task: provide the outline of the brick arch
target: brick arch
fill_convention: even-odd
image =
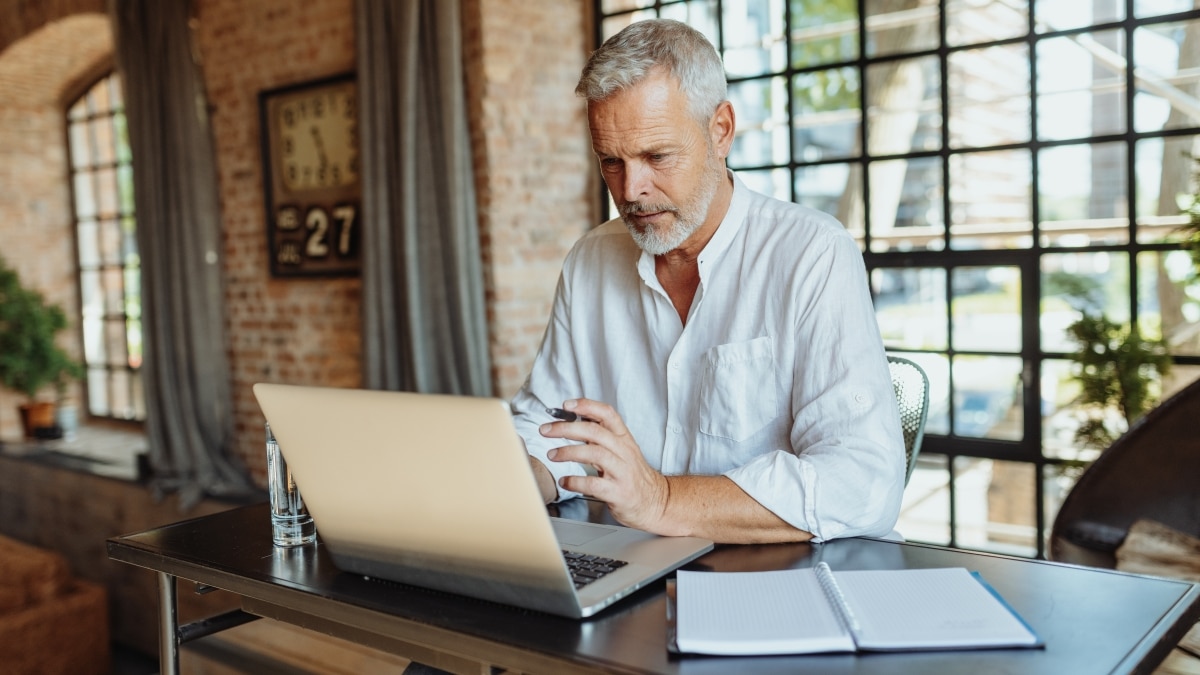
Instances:
[[[46,107],[62,108],[112,67],[112,32],[108,18],[104,14],[88,13],[71,16],[51,23],[14,43],[0,55],[0,89],[7,93],[0,107],[5,108],[16,106],[34,110]]]
[[[90,11],[49,22],[7,45],[0,57],[0,152],[0,251],[27,284],[40,290],[50,301],[60,304],[72,321],[72,328],[59,338],[62,345],[77,358],[83,352],[77,322],[79,303],[75,264],[74,235],[66,144],[65,107],[112,67],[112,34],[106,14]],[[0,438],[20,437],[16,408],[19,396],[0,388]]]

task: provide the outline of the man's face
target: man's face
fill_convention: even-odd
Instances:
[[[689,114],[686,97],[679,90],[675,79],[663,70],[650,75],[640,83],[605,100],[589,103],[588,112],[593,149],[598,158],[604,179],[625,222],[638,246],[654,255],[661,255],[677,248],[704,225],[717,188],[725,177],[723,165],[714,152],[708,129]]]

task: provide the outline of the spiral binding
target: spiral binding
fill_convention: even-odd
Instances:
[[[831,569],[827,563],[821,562],[815,566],[815,573],[819,583],[831,605],[835,607],[843,623],[857,642],[861,631],[860,625],[846,601],[844,596],[833,575]]]

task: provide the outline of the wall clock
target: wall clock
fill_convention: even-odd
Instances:
[[[361,189],[356,85],[353,73],[264,91],[259,94],[267,232],[271,274],[278,276],[351,275],[360,272],[358,224],[361,216]]]

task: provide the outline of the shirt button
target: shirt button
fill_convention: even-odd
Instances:
[[[865,403],[867,399],[866,394],[859,393],[854,395],[854,400],[858,403]]]
[[[671,428],[671,432],[678,434],[681,432],[681,427],[677,425],[673,425]]]

